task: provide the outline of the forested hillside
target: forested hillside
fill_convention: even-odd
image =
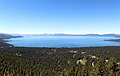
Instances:
[[[0,51],[0,76],[120,76],[120,47],[99,47],[81,48],[30,48],[16,47],[13,47],[9,48],[1,48]]]

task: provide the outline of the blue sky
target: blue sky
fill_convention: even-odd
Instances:
[[[0,32],[5,33],[9,33],[28,34],[55,33],[81,34],[90,33],[101,33],[99,34],[108,33],[116,33],[120,34],[120,0],[0,0]]]

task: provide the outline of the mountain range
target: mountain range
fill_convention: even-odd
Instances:
[[[29,35],[38,36],[103,36],[116,37],[120,37],[120,34],[66,34],[62,33],[50,34],[8,34],[0,33],[0,38],[3,39],[15,38],[22,37],[25,35]]]
[[[69,34],[59,33],[61,34],[57,33],[59,34],[55,33],[57,34],[30,34],[28,35],[39,36],[103,36],[116,37],[120,37],[120,34]],[[27,34],[26,33],[26,35],[27,35]]]
[[[7,39],[14,38],[23,37],[21,36],[15,36],[8,34],[0,33],[0,39]]]

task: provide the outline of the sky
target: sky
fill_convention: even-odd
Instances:
[[[76,34],[84,34],[89,33],[102,34],[113,33],[120,34],[120,0],[0,0],[0,31],[1,33],[20,34],[33,34],[52,33],[57,33]]]

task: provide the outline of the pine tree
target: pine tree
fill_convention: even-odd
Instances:
[[[105,72],[105,63],[104,59],[100,58],[97,62],[93,68],[92,66],[92,70],[91,70],[89,75],[92,76],[99,76],[97,75],[103,76]]]
[[[84,76],[88,76],[88,70],[87,65],[84,65],[82,68],[81,75]]]
[[[115,76],[117,68],[117,62],[115,57],[111,57],[108,62],[106,66],[109,76]]]

